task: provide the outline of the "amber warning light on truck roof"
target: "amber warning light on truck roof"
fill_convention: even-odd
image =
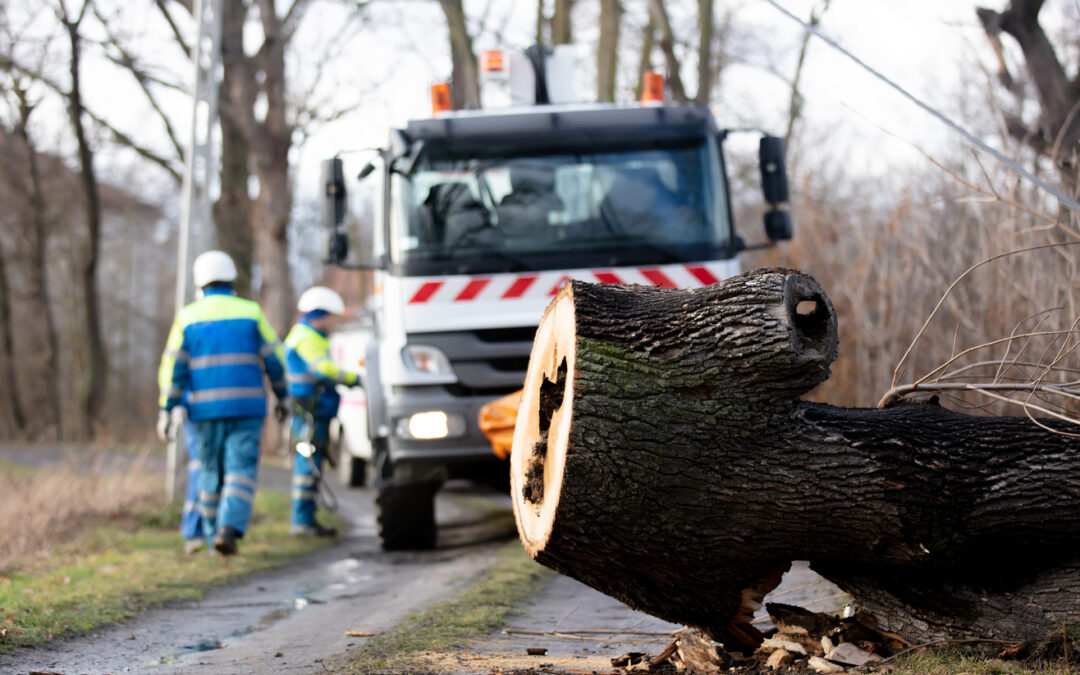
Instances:
[[[662,105],[664,102],[664,78],[661,73],[654,71],[647,71],[643,73],[642,84],[641,103],[644,105]]]
[[[504,61],[504,56],[502,50],[486,50],[482,53],[481,64],[481,71],[486,74],[490,75],[497,74],[504,74],[506,69],[506,65]]]
[[[432,112],[433,116],[443,112],[451,110],[451,105],[450,88],[448,83],[439,83],[431,86],[431,96]]]

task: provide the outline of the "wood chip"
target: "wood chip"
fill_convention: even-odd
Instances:
[[[673,641],[655,657],[650,662],[650,666],[654,667],[659,665],[670,659],[677,651],[677,641]]]
[[[762,652],[767,652],[781,650],[805,656],[808,652],[805,647],[797,642],[781,637],[772,637],[764,640],[759,648]]]
[[[345,630],[345,636],[350,637],[370,637],[378,635],[378,633],[369,631],[357,630]]]
[[[773,670],[781,670],[791,664],[795,657],[789,652],[783,649],[778,649],[770,654],[765,665]]]
[[[817,656],[811,656],[808,662],[808,667],[818,673],[840,673],[845,672],[845,668]]]
[[[679,636],[677,643],[677,657],[683,668],[693,672],[706,673],[717,673],[727,669],[730,659],[724,650],[723,645],[705,637],[690,633],[686,633]]]
[[[849,666],[862,666],[877,661],[881,660],[881,657],[866,651],[851,643],[844,642],[829,651],[825,655],[827,659]]]

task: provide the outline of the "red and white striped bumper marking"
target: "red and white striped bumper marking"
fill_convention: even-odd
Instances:
[[[601,283],[643,283],[666,288],[690,288],[710,285],[719,281],[724,262],[692,265],[669,265],[661,267],[621,268],[613,270],[582,270],[574,272],[575,276],[561,272],[477,277],[452,277],[414,281],[411,286],[406,286],[409,306],[432,302],[453,303],[475,301],[509,300],[529,298],[552,297],[572,278],[592,279]],[[561,274],[556,280],[553,274]]]

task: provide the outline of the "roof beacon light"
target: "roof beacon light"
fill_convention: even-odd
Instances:
[[[659,106],[664,104],[664,78],[662,74],[656,71],[645,71],[642,76],[642,84],[641,103],[646,106]]]
[[[452,107],[451,103],[450,88],[448,83],[439,83],[431,86],[431,93],[432,115],[436,116],[440,113],[450,111]]]
[[[493,78],[503,78],[507,77],[507,64],[504,59],[504,55],[502,50],[486,50],[482,53],[481,62],[481,71],[485,76]]]

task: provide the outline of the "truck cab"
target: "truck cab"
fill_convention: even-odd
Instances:
[[[370,438],[380,539],[385,549],[429,548],[435,544],[434,494],[447,479],[464,478],[506,488],[508,465],[496,457],[477,423],[481,406],[521,388],[535,331],[546,305],[569,279],[689,288],[707,285],[740,272],[737,254],[745,247],[734,228],[723,154],[724,136],[708,107],[688,105],[621,106],[594,104],[453,113],[411,122],[392,133],[387,147],[362,173],[380,172],[382,184],[372,249],[376,292],[368,304],[375,323],[365,351],[366,435]],[[782,147],[773,139],[762,142],[763,172],[774,209],[765,218],[771,239],[790,237],[790,222],[779,208],[786,199]],[[341,162],[325,165],[332,259],[347,261],[348,237],[337,213],[344,190]]]

